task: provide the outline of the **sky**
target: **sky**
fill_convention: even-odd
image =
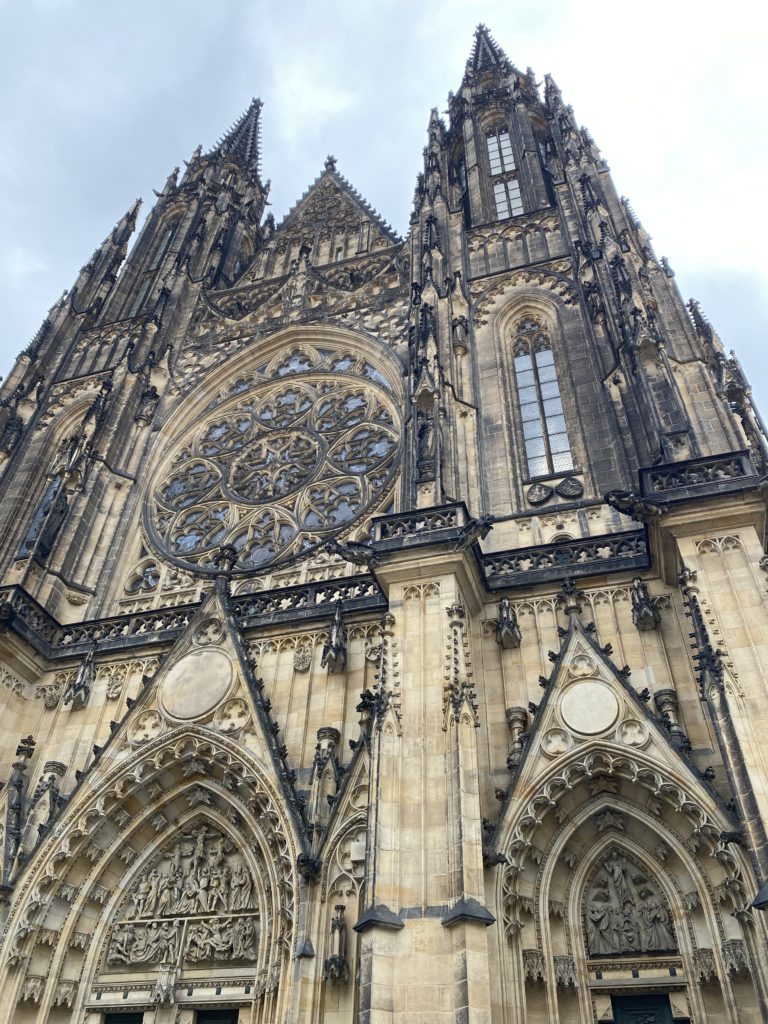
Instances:
[[[150,203],[168,175],[200,143],[209,149],[256,95],[263,99],[263,177],[272,179],[271,208],[278,221],[320,172],[327,154],[335,154],[339,170],[401,234],[405,234],[431,107],[445,111],[448,91],[458,89],[477,23],[484,22],[515,65],[553,75],[579,122],[588,128],[610,164],[619,193],[628,196],[660,255],[668,256],[684,298],[697,297],[727,349],[736,349],[762,408],[768,413],[768,380],[764,354],[768,323],[765,186],[768,145],[768,100],[764,83],[764,34],[756,27],[762,4],[740,0],[725,5],[707,0],[647,0],[641,5],[613,0],[322,0],[28,0],[0,0],[0,374],[5,374],[63,290],[72,286],[80,267],[138,195]]]

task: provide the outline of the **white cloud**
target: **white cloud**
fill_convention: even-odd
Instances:
[[[199,141],[209,147],[255,96],[264,99],[264,175],[272,178],[273,211],[280,217],[321,169],[326,153],[336,153],[341,171],[401,231],[406,228],[430,107],[445,110],[447,92],[459,85],[477,21],[484,21],[515,64],[553,73],[579,120],[589,128],[610,164],[618,191],[629,196],[660,252],[669,255],[685,297],[695,289],[728,346],[737,341],[745,362],[760,367],[764,329],[758,318],[759,296],[768,294],[768,270],[763,244],[763,183],[768,154],[763,38],[754,28],[754,3],[732,0],[727,9],[711,0],[648,0],[641,6],[607,0],[515,0],[403,0],[327,1],[275,0],[172,0],[106,5],[99,0],[41,0],[25,5],[0,0],[0,89],[15,99],[0,110],[2,217],[0,301],[6,313],[0,328],[0,373],[33,332],[49,307],[136,193],[147,196]]]

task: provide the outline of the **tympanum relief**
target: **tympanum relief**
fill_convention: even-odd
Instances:
[[[669,909],[656,884],[648,878],[647,874],[620,851],[613,850],[602,861],[587,891],[584,910],[587,947],[590,956],[596,956],[663,952],[677,950],[677,945]]]
[[[120,918],[111,930],[106,953],[106,970],[116,970],[143,964],[196,964],[214,961],[254,961],[258,953],[259,913],[252,877],[242,857],[229,840],[203,824],[197,831],[187,833],[163,852],[149,868],[141,873],[125,900]]]

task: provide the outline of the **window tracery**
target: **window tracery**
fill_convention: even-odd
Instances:
[[[488,162],[495,207],[496,219],[502,220],[522,214],[524,210],[519,179],[516,172],[516,166],[509,132],[506,127],[495,127],[487,132],[486,139]]]
[[[526,315],[517,325],[514,340],[514,370],[528,473],[531,478],[573,471],[573,461],[549,334],[539,320]]]
[[[279,378],[281,369],[301,376],[298,380],[260,383],[238,378],[224,401],[212,403],[208,417],[178,445],[153,489],[147,511],[147,526],[155,545],[185,565],[211,570],[217,549],[226,544],[238,551],[238,568],[258,569],[302,557],[333,534],[358,522],[387,492],[397,466],[400,434],[394,403],[369,373],[365,387],[346,377],[359,361],[350,356],[335,357],[332,370],[345,376],[334,379],[312,370],[311,354],[297,350],[283,357],[271,368]]]

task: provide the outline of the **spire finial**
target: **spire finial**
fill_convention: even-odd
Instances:
[[[212,154],[219,153],[239,163],[246,169],[258,173],[260,160],[260,113],[263,105],[260,99],[254,97],[245,113],[232,126],[213,149]]]
[[[496,42],[485,24],[481,23],[476,28],[473,49],[467,65],[475,71],[485,71],[509,62],[505,53]]]

